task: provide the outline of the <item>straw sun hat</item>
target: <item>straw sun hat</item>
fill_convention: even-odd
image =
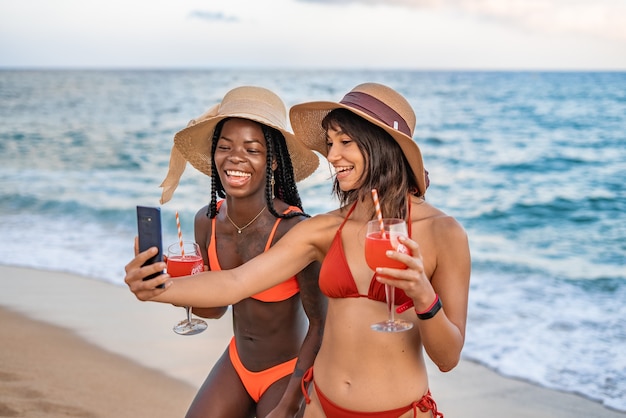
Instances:
[[[310,148],[327,157],[326,133],[321,124],[324,117],[332,110],[342,108],[350,111],[385,130],[400,146],[408,162],[417,181],[420,195],[424,195],[428,184],[426,179],[421,152],[413,137],[416,121],[415,113],[406,99],[393,89],[377,83],[364,83],[353,88],[339,103],[324,101],[302,103],[294,106],[290,110],[290,121],[295,134],[300,139]]]
[[[271,91],[261,87],[243,86],[231,90],[225,95],[220,103],[212,107],[201,116],[190,121],[187,127],[175,134],[174,143],[171,153],[168,174],[161,185],[163,189],[161,199],[162,204],[170,200],[179,182],[187,161],[198,170],[211,177],[211,152],[214,128],[222,119],[233,117],[247,119],[263,124],[276,129],[284,135],[294,171],[295,180],[300,181],[312,174],[319,165],[319,158],[292,134],[286,127],[286,109],[282,100]]]

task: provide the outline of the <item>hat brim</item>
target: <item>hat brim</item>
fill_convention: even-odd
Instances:
[[[343,104],[329,101],[315,101],[294,105],[289,112],[291,125],[296,136],[310,149],[318,152],[327,158],[326,133],[322,126],[322,120],[333,110],[341,108],[348,110],[386,131],[398,144],[402,150],[409,164],[417,182],[420,194],[424,196],[426,189],[426,182],[422,154],[416,142],[409,136],[383,123],[377,119],[359,110]]]
[[[319,158],[291,133],[278,126],[272,125],[265,119],[253,114],[245,113],[235,113],[237,114],[219,115],[205,119],[176,133],[174,139],[174,144],[189,163],[195,168],[206,175],[211,176],[211,153],[213,137],[213,133],[217,124],[225,118],[239,118],[251,120],[273,128],[281,132],[284,136],[294,171],[294,177],[296,182],[302,181],[313,173],[319,165]]]

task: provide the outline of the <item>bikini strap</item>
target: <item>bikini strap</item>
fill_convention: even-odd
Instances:
[[[268,239],[266,243],[265,250],[266,251],[270,248],[276,231],[279,223],[283,218],[278,217],[280,218],[277,218],[271,231]],[[300,212],[301,214],[302,210],[301,209],[295,206],[289,206],[284,212],[283,210],[283,215],[285,215],[291,212]]]
[[[306,404],[309,404],[311,401],[308,392],[308,388],[310,384],[310,383],[313,379],[313,366],[311,366],[305,373],[302,378],[301,381],[301,389],[305,399]]]
[[[346,216],[345,216],[343,221],[337,231],[338,235],[341,232],[343,227],[352,213],[356,207],[357,203],[357,201],[354,202],[354,203],[349,210],[349,211]]]
[[[433,417],[434,418],[444,418],[444,414],[438,411],[438,407],[431,394],[429,389],[426,394],[418,401],[412,403],[412,407],[414,412],[414,417],[418,416],[417,415],[417,408],[422,412],[431,412]]]
[[[412,230],[411,211],[412,205],[411,200],[409,195],[408,204],[408,218],[407,223],[408,231],[408,235],[411,239],[412,235]]]
[[[219,262],[217,258],[217,254],[215,242],[216,236],[216,217],[211,218],[211,235],[207,250],[208,261],[209,265],[209,269],[219,268],[221,271],[221,267],[219,266]],[[216,208],[218,212],[224,201],[225,200],[221,200],[217,202]],[[211,260],[214,260],[214,266],[211,266]]]
[[[411,236],[412,231],[411,212],[412,206],[411,201],[409,196],[408,205],[408,219],[407,223],[408,229],[408,234],[410,238]],[[349,210],[343,221],[338,229],[338,233],[340,232],[350,216],[356,207],[357,203],[357,201],[356,200]]]

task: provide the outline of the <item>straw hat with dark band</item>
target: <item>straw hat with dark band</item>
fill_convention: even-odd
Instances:
[[[284,135],[294,170],[295,181],[300,181],[311,175],[319,165],[319,158],[299,141],[295,137],[286,127],[286,109],[281,99],[271,91],[260,87],[245,86],[232,89],[226,94],[221,102],[196,119],[190,121],[187,127],[175,134],[174,143],[171,153],[168,175],[161,185],[163,189],[161,200],[162,204],[170,200],[178,184],[187,162],[206,175],[211,176],[211,152],[214,129],[221,120],[232,117],[252,120],[276,129]]]
[[[290,110],[290,121],[295,134],[302,141],[311,149],[327,157],[326,134],[321,124],[324,117],[332,110],[342,108],[349,110],[388,132],[400,146],[409,164],[416,179],[421,196],[425,193],[427,186],[421,152],[413,138],[416,121],[415,113],[406,99],[394,90],[386,86],[375,83],[366,83],[357,86],[345,96],[339,103],[322,101],[304,103],[293,106]]]

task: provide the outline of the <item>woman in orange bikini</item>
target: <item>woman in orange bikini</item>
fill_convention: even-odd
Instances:
[[[299,142],[285,129],[286,111],[280,98],[268,90],[256,87],[239,87],[228,92],[221,102],[175,135],[168,175],[163,183],[162,204],[170,200],[188,160],[199,171],[211,176],[211,203],[198,211],[195,220],[195,239],[201,249],[208,270],[215,271],[237,267],[271,247],[292,227],[308,217],[304,214],[295,182],[309,176],[316,168],[320,159]],[[303,398],[300,387],[301,376],[312,364],[320,345],[327,303],[317,284],[319,263],[315,261],[269,289],[238,301],[232,307],[234,337],[198,392],[187,413],[187,417],[278,417],[293,416],[301,409]],[[194,314],[208,318],[220,318],[228,307],[202,308],[201,304],[193,307]]]
[[[341,204],[340,209],[302,221],[286,234],[273,248],[235,269],[218,273],[209,272],[174,281],[163,275],[149,282],[141,279],[164,266],[139,267],[155,252],[149,250],[139,255],[127,265],[126,283],[140,300],[187,304],[221,305],[239,300],[276,284],[313,261],[321,261],[320,289],[328,296],[328,309],[322,345],[313,366],[302,381],[308,397],[304,417],[349,417],[442,417],[430,392],[423,352],[444,372],[457,366],[464,342],[471,263],[467,235],[460,224],[425,200],[427,181],[420,150],[412,138],[415,126],[415,115],[409,103],[394,90],[380,84],[366,83],[356,87],[339,102],[315,102],[296,105],[290,111],[291,123],[298,138],[310,148],[324,155],[335,170],[334,190]],[[401,240],[413,255],[390,251],[387,256],[405,264],[407,269],[378,268],[375,273],[366,264],[364,254],[366,223],[376,217],[371,195],[373,188],[378,190],[383,214],[387,217],[400,217],[408,220],[410,239]],[[372,330],[369,326],[387,316],[383,287],[386,282],[396,287],[398,308],[413,306],[398,313],[399,318],[413,323],[412,330],[396,333],[383,333]],[[165,289],[155,288],[165,282]]]

